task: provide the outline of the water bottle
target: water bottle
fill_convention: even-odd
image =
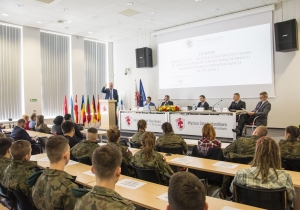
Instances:
[[[220,108],[220,104],[217,104],[217,111],[220,112],[221,111]]]
[[[194,112],[196,109],[196,105],[194,103],[192,109]]]

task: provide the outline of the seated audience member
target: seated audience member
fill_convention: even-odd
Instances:
[[[221,141],[217,140],[216,137],[216,133],[214,128],[211,124],[207,123],[203,126],[202,131],[202,139],[199,140],[197,148],[199,153],[203,154],[205,156],[209,149],[214,148],[221,148]]]
[[[77,144],[79,143],[77,139],[74,135],[75,134],[74,125],[73,123],[69,121],[66,121],[62,123],[61,127],[65,137],[69,140],[69,144],[70,148],[72,148]]]
[[[78,140],[79,141],[83,139],[84,139],[84,134],[81,133],[77,125],[78,124],[72,123],[74,124],[75,134],[74,134],[75,136]],[[65,121],[69,121],[72,122],[72,118],[70,114],[65,114],[64,119]]]
[[[30,142],[32,144],[36,144],[36,142],[34,138],[31,138],[24,128],[25,124],[25,120],[23,119],[19,119],[17,122],[17,124],[13,129],[10,135],[10,137],[16,141],[17,140],[26,140]]]
[[[63,116],[56,116],[53,121],[54,125],[53,125],[51,130],[54,135],[63,135],[63,132],[61,128],[61,124],[62,124],[64,120]]]
[[[31,130],[35,130],[36,122],[36,117],[37,117],[36,113],[34,113],[30,116],[30,120],[31,119],[29,123],[29,127]]]
[[[179,172],[172,175],[169,183],[168,194],[168,200],[169,204],[167,206],[166,210],[208,210],[208,205],[206,201],[206,192],[205,188],[203,184],[194,174],[187,172]]]
[[[267,122],[268,114],[269,113],[271,109],[271,105],[269,101],[268,100],[268,94],[265,92],[261,92],[260,95],[260,101],[257,105],[255,109],[251,112],[247,112],[246,114],[241,114],[238,123],[238,127],[237,125],[236,129],[232,129],[233,132],[236,132],[237,136],[239,136],[241,135],[245,124],[253,122],[253,120],[257,117],[258,117],[256,120],[256,125],[258,126],[262,125],[267,126]]]
[[[290,174],[283,170],[281,166],[281,156],[279,146],[275,141],[275,140],[269,137],[261,137],[257,142],[256,149],[253,161],[251,163],[251,168],[243,169],[237,171],[230,188],[231,192],[233,192],[233,183],[235,183],[246,186],[246,187],[262,189],[273,189],[286,188],[287,192],[287,199],[289,202],[291,207],[293,206],[293,202],[295,191]]]
[[[33,205],[31,193],[32,192],[32,188],[26,184],[27,178],[40,169],[37,166],[37,161],[30,161],[31,153],[31,145],[28,141],[24,140],[19,140],[12,143],[11,150],[12,161],[6,168],[3,176],[2,185],[7,189],[15,191],[22,192],[29,200]]]
[[[297,127],[293,126],[288,126],[285,130],[285,140],[281,140],[279,141],[279,145],[281,152],[282,157],[285,158],[300,158],[300,145],[299,134],[300,136],[299,130]]]
[[[44,117],[43,115],[39,115],[37,116],[36,127],[36,131],[39,131],[44,133],[51,134],[51,129],[49,128],[48,127],[44,122]]]
[[[152,101],[151,103],[151,98],[149,95],[146,99],[146,101],[144,101],[144,107],[148,107],[146,108],[150,109],[150,106],[155,106],[155,105]]]
[[[98,130],[95,128],[92,127],[87,130],[87,140],[84,140],[77,144],[71,149],[71,153],[73,157],[80,158],[89,157],[92,162],[92,155],[95,149],[99,147],[98,143],[96,142],[98,135]]]
[[[23,114],[22,116],[22,120],[23,118],[25,120],[25,124],[24,129],[26,130],[30,130],[29,123],[30,123],[29,119],[29,115],[25,114]]]
[[[73,210],[77,199],[72,195],[71,188],[78,188],[78,185],[74,183],[75,179],[73,176],[64,171],[65,166],[67,165],[70,159],[70,148],[68,143],[68,139],[60,135],[56,136],[52,136],[47,140],[45,145],[47,156],[50,162],[50,166],[44,169],[44,171],[37,172],[28,178],[27,183],[28,185],[32,186],[32,198],[36,208],[39,210],[49,209],[58,209]]]
[[[12,138],[0,137],[0,184],[2,184],[2,180],[4,173],[5,170],[7,166],[11,163],[11,159],[10,150],[12,143]]]
[[[160,105],[160,106],[164,106],[173,105],[174,104],[173,101],[170,101],[170,96],[169,95],[165,95],[164,100]]]
[[[151,169],[155,169],[159,172],[160,176],[161,179],[163,183],[161,184],[168,184],[167,178],[164,173],[171,175],[174,173],[170,166],[167,164],[163,155],[155,151],[154,150],[156,137],[155,136],[152,132],[145,132],[141,138],[142,148],[141,150],[136,153],[135,154],[132,161],[135,166],[140,168]]]
[[[136,209],[132,203],[128,200],[124,199],[121,195],[114,191],[115,185],[118,181],[121,174],[121,169],[122,155],[120,151],[117,147],[112,144],[107,144],[109,145],[102,146],[96,149],[93,153],[92,162],[93,164],[91,170],[95,174],[96,180],[96,184],[90,191],[81,189],[77,192],[76,188],[72,190],[73,194],[79,197],[76,203],[74,210],[91,209],[112,209],[132,210]]]
[[[209,109],[209,105],[206,101],[206,99],[204,95],[200,95],[199,99],[200,97],[200,101],[197,106],[197,107],[202,108],[204,108],[204,110],[208,110]]]
[[[130,140],[134,143],[141,143],[141,139],[140,139],[145,132],[147,127],[147,122],[144,120],[139,120],[137,123],[137,128],[138,132],[132,136],[132,140]]]
[[[264,126],[258,126],[254,131],[251,137],[250,138],[244,137],[242,137],[236,140],[223,150],[224,155],[227,159],[229,161],[233,158],[241,158],[254,157],[257,141],[262,137],[267,135],[268,131],[266,127]],[[224,176],[222,187],[219,193],[219,197],[223,199],[224,199],[228,196],[227,195],[231,196],[231,194],[229,191],[230,185],[233,179],[233,177],[229,176]]]
[[[174,133],[172,126],[169,122],[164,122],[161,127],[163,131],[163,135],[156,140],[156,150],[158,150],[158,147],[173,148],[181,146],[183,149],[184,154],[186,154],[188,148],[186,143],[183,138],[179,135]]]
[[[245,102],[240,100],[240,94],[238,93],[234,93],[233,98],[234,101],[231,104],[228,109],[231,110],[239,110],[246,109],[246,104]]]

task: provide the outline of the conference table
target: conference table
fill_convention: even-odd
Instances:
[[[165,209],[168,203],[165,194],[168,190],[167,186],[160,185],[122,175],[121,175],[118,183],[123,180],[127,180],[134,181],[137,183],[143,183],[145,184],[137,189],[130,189],[120,186],[116,185],[115,191],[125,198],[131,201],[135,204],[149,209]],[[76,182],[88,188],[92,188],[95,184],[95,177],[90,171],[91,166],[79,163],[72,161],[73,165],[68,165],[65,167],[65,171],[70,174],[76,177]],[[219,210],[226,209],[233,209],[254,210],[258,210],[261,208],[258,208],[228,201],[206,196],[206,200],[209,206],[209,209]],[[42,168],[49,167],[49,161],[45,161],[46,155],[45,153],[43,154],[35,155],[31,156],[31,161],[37,161],[39,166]],[[158,198],[159,196],[164,198],[162,199]]]
[[[50,138],[48,137],[52,136],[54,135],[50,134],[34,131],[28,130],[25,131],[29,134],[30,137],[35,137]],[[12,131],[12,129],[3,129],[2,131],[5,133],[11,133]]]

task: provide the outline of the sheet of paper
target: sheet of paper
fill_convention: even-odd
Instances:
[[[225,206],[220,210],[242,210],[240,209],[239,209],[227,206]]]
[[[127,148],[131,151],[136,151],[138,149],[136,148],[129,148],[131,147]]]
[[[188,164],[194,161],[192,159],[182,158],[175,158],[169,161],[174,162],[175,162],[183,164]]]
[[[78,164],[78,162],[71,160],[70,159],[67,165],[71,165]],[[49,161],[48,157],[45,157],[40,159],[37,161],[49,162]]]
[[[107,145],[107,143],[98,143],[98,145],[103,146],[103,145]]]
[[[49,162],[49,161],[48,157],[45,157],[40,159],[37,161],[42,161]]]
[[[168,193],[167,192],[157,197],[158,199],[168,202]]]
[[[215,166],[227,168],[231,168],[231,169],[235,168],[239,166],[239,164],[234,164],[226,162],[218,161],[220,162],[218,162],[212,165]]]
[[[146,183],[133,180],[129,179],[124,179],[120,181],[118,181],[116,185],[127,188],[132,189],[137,189],[146,184]]]
[[[89,175],[95,177],[95,173],[94,175],[90,170],[82,173],[85,173],[83,174]]]

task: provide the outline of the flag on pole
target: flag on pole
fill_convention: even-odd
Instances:
[[[75,121],[73,121],[77,124],[80,123],[78,117],[78,107],[77,98],[77,94],[75,98],[74,111],[74,115]]]
[[[92,123],[96,123],[97,121],[96,108],[95,103],[95,99],[93,94],[92,104],[91,107],[92,119]]]
[[[136,106],[139,106],[139,95],[136,79],[135,82],[136,83],[135,86],[136,84],[135,90],[135,94]]]
[[[89,96],[88,94],[87,99],[86,109],[87,111],[87,121],[89,125],[91,121],[91,112],[90,107]]]
[[[74,115],[73,102],[72,95],[71,97],[71,101],[70,105],[71,115],[72,122],[74,122]]]
[[[100,122],[101,120],[101,116],[100,105],[100,101],[99,96],[98,94],[97,108],[97,121]]]
[[[81,111],[82,120],[82,124],[85,124],[86,120],[85,103],[84,105],[84,95],[82,95]]]
[[[146,101],[146,97],[143,86],[141,79],[140,78],[140,83],[139,94],[140,98],[139,103],[139,107],[143,107],[144,105],[144,101]]]
[[[66,114],[68,114],[68,110],[67,101],[66,94],[64,98],[63,112],[64,116]]]

